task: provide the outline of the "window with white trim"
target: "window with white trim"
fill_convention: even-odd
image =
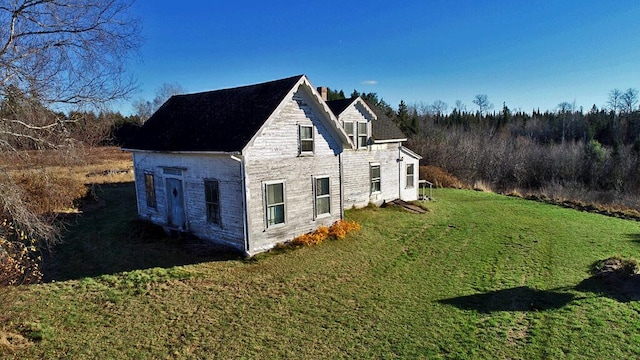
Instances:
[[[415,180],[414,173],[414,165],[415,164],[411,163],[406,165],[406,188],[413,188],[415,185],[414,178]]]
[[[148,208],[157,209],[157,203],[155,191],[155,186],[154,175],[151,173],[145,173],[145,187],[146,203]]]
[[[221,225],[220,209],[220,205],[219,182],[216,180],[204,180],[205,193],[206,213],[207,218],[207,222],[219,225]]]
[[[330,184],[330,177],[319,177],[315,179],[315,217],[326,214],[330,214],[331,209]]]
[[[368,123],[363,122],[359,122],[357,123],[358,127],[358,146],[359,148],[363,148],[367,147],[368,143],[367,124]]]
[[[370,175],[371,189],[371,193],[380,192],[381,190],[381,176],[380,165],[378,164],[371,164],[370,167]]]
[[[285,203],[284,182],[278,182],[276,183],[267,183],[264,185],[265,201],[265,214],[267,225],[267,227],[285,223]]]
[[[299,125],[299,142],[300,154],[313,154],[314,149],[314,145],[313,126],[311,125]]]
[[[344,124],[344,128],[346,133],[351,141],[354,142],[354,123],[350,121],[348,122],[345,121]]]

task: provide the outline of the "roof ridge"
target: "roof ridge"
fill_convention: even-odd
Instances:
[[[259,86],[272,85],[281,82],[286,82],[294,80],[294,79],[298,80],[307,75],[301,73],[300,75],[292,76],[285,78],[271,80],[259,83],[243,85],[231,87],[216,89],[202,91],[191,93],[180,94],[172,95],[178,97],[194,95],[201,95],[223,91],[237,90],[261,87]]]
[[[230,152],[242,150],[245,146],[282,101],[288,92],[299,82],[306,78],[305,74],[261,83],[210,91],[172,96],[145,122],[139,132],[126,147],[144,150],[173,151],[211,151]]]

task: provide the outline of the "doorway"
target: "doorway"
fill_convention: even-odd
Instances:
[[[166,187],[168,207],[167,216],[167,222],[169,226],[182,230],[186,230],[185,214],[184,207],[184,197],[182,183],[182,179],[170,178],[166,178]]]

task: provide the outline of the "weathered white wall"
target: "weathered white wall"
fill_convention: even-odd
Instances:
[[[231,245],[244,251],[243,218],[241,176],[241,167],[239,162],[234,160],[228,155],[159,153],[147,152],[134,152],[133,157],[139,217],[160,225],[167,225],[167,198],[165,188],[165,176],[162,169],[168,167],[183,168],[182,177],[185,205],[185,216],[187,220],[187,229],[197,236],[201,238]],[[221,226],[207,222],[204,183],[204,179],[214,179],[219,181]],[[152,172],[155,176],[155,185],[157,204],[157,209],[151,209],[147,207],[144,176],[145,172]]]
[[[291,98],[287,99],[284,105],[243,153],[246,160],[246,176],[248,187],[248,207],[250,250],[251,254],[272,248],[275,244],[291,240],[296,236],[315,230],[318,226],[331,224],[341,218],[339,164],[338,155],[342,150],[342,145],[328,129],[328,119],[321,115],[323,110],[319,109],[303,86]],[[267,227],[265,215],[265,203],[263,195],[263,182],[281,180],[285,182],[285,224]],[[330,176],[331,214],[314,220],[314,200],[313,180],[315,176]],[[299,156],[298,151],[298,124],[307,125],[314,124],[314,156]]]
[[[342,126],[346,122],[353,122],[354,126],[354,144],[357,149],[358,145],[358,139],[357,126],[358,122],[367,122],[368,136],[369,138],[371,135],[371,121],[373,121],[372,115],[358,102],[350,104],[340,115],[339,119]]]
[[[354,207],[358,208],[366,206],[370,203],[377,205],[381,204],[385,201],[390,201],[399,198],[399,168],[397,160],[399,153],[399,147],[400,143],[372,144],[368,149],[350,150],[346,150],[343,154],[344,204],[345,209]],[[380,164],[381,180],[380,192],[375,193],[371,193],[370,165],[376,163]]]
[[[418,196],[419,165],[419,159],[412,154],[405,151],[403,147],[400,153],[403,160],[401,164],[403,172],[401,179],[401,190],[400,199],[407,201],[412,201],[417,200]],[[407,164],[411,163],[414,167],[414,184],[407,184],[406,174],[406,170]]]

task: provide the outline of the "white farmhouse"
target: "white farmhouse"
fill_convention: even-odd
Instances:
[[[169,229],[192,233],[198,237],[233,246],[248,255],[265,251],[298,235],[309,232],[322,225],[327,226],[342,218],[344,208],[366,206],[370,201],[377,204],[394,199],[413,200],[417,199],[418,164],[419,156],[401,145],[406,139],[390,120],[377,114],[360,98],[328,103],[303,75],[249,86],[171,97],[142,127],[136,137],[124,147],[133,154],[138,213],[140,217]]]

